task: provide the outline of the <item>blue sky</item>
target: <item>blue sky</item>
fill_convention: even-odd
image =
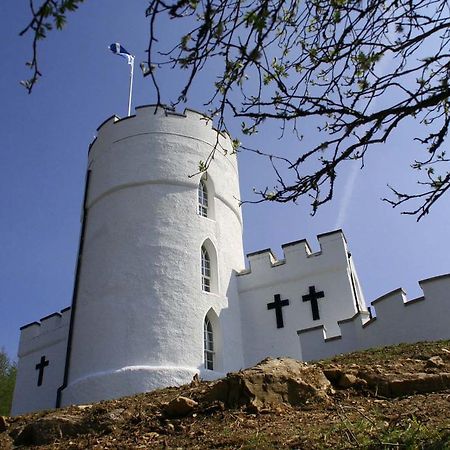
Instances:
[[[67,306],[71,301],[80,222],[82,194],[88,147],[94,137],[97,126],[113,114],[126,115],[128,67],[125,61],[106,50],[110,43],[119,42],[136,55],[137,63],[145,58],[148,28],[144,13],[147,2],[139,0],[88,0],[76,14],[71,15],[65,31],[52,33],[41,48],[40,63],[44,75],[30,97],[18,82],[29,77],[24,64],[31,54],[31,40],[17,36],[29,19],[28,2],[9,1],[0,3],[0,37],[3,44],[0,77],[1,100],[0,207],[0,347],[5,347],[10,356],[16,356],[20,326]],[[409,138],[414,130],[405,126],[388,146],[376,148],[367,158],[365,169],[361,172],[356,164],[348,164],[342,171],[334,201],[321,209],[315,217],[310,217],[308,203],[279,205],[270,203],[243,206],[245,230],[244,241],[246,253],[270,246],[281,257],[281,243],[307,238],[314,250],[319,248],[315,235],[342,227],[353,255],[367,301],[398,287],[404,287],[411,299],[421,294],[416,280],[450,272],[449,197],[445,198],[418,224],[413,217],[401,215],[379,199],[388,194],[387,183],[413,189],[415,181],[407,165],[413,159],[414,151]],[[242,198],[252,200],[252,188],[274,185],[273,174],[267,161],[250,154],[239,153]],[[290,136],[279,142],[277,129],[273,125],[264,130],[249,144],[255,147],[265,144],[267,150],[293,152],[299,145]],[[133,102],[135,106],[151,103],[154,99],[154,92],[148,80],[141,77],[137,69]],[[162,75],[163,92],[167,100],[175,100],[177,96],[172,86],[180,86],[180,72],[168,69]],[[203,87],[196,84],[188,104],[192,109],[205,110],[200,95]],[[162,36],[170,37],[174,30],[167,23]],[[235,123],[235,132],[237,136],[240,122]]]

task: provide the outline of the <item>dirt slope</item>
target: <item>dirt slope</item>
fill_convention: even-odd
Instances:
[[[280,449],[367,448],[450,449],[450,340],[440,342],[398,346],[347,355],[313,364],[305,364],[288,358],[268,359],[254,367],[228,376],[216,382],[193,381],[190,385],[84,406],[77,406],[11,418],[0,418],[0,449],[25,448],[54,449],[142,449],[164,448],[185,449]]]

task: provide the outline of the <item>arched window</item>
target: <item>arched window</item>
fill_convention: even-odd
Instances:
[[[205,317],[204,326],[204,365],[205,369],[214,370],[214,345],[213,328],[211,323],[208,317]]]
[[[200,270],[197,269],[201,277],[198,281],[202,291],[205,293],[219,294],[219,285],[218,256],[214,245],[211,240],[208,238],[203,241],[200,250]]]
[[[202,246],[201,251],[201,264],[202,286],[202,290],[207,292],[211,292],[211,262],[210,257],[207,251],[204,246]]]
[[[198,214],[204,217],[208,217],[208,191],[205,182],[201,179],[198,188]]]

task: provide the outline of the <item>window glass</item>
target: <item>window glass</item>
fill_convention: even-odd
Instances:
[[[206,186],[203,180],[201,180],[198,187],[198,214],[204,217],[208,217],[208,194]]]
[[[204,367],[209,370],[214,370],[214,351],[213,332],[212,325],[207,316],[204,322]]]
[[[208,253],[204,247],[202,247],[201,252],[201,264],[202,286],[202,290],[208,292],[212,291],[211,290],[211,263],[210,258]]]

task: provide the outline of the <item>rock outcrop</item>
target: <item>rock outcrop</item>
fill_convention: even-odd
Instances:
[[[259,409],[265,406],[284,403],[296,406],[300,406],[313,401],[329,401],[329,395],[332,391],[331,384],[321,369],[313,365],[288,358],[280,358],[272,359],[268,358],[250,369],[228,374],[226,378],[220,380],[213,385],[206,397],[211,401],[221,401],[228,407],[250,406]]]

